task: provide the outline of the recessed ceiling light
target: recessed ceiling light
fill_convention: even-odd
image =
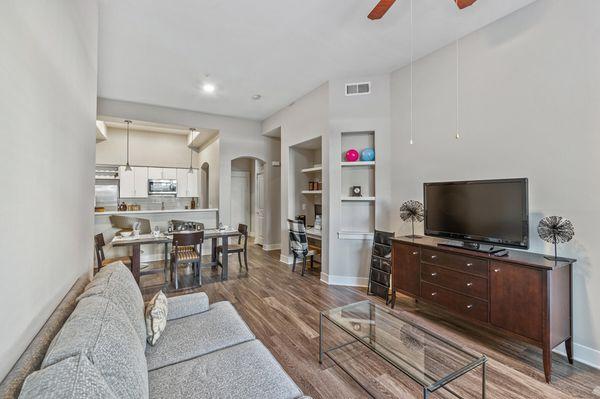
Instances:
[[[259,100],[263,97],[259,94],[256,94],[252,96],[252,99],[255,100]]]
[[[216,89],[215,85],[210,83],[205,83],[202,87],[203,91],[206,93],[214,93]]]

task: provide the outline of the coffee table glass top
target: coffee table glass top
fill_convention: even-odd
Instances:
[[[482,364],[486,360],[485,356],[461,347],[447,339],[423,328],[406,318],[392,313],[386,308],[373,304],[368,300],[321,312],[323,316],[357,340],[361,342],[424,387],[436,388],[441,386],[455,377]]]

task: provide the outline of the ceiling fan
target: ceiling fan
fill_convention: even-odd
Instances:
[[[372,20],[376,20],[382,18],[388,10],[394,3],[397,0],[381,0],[373,9],[367,17]],[[470,6],[478,0],[452,0],[450,1],[455,2],[459,9],[463,9]]]

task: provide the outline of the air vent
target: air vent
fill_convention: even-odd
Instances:
[[[371,88],[370,82],[361,82],[359,83],[352,83],[346,84],[346,96],[363,95],[370,94],[370,86]]]

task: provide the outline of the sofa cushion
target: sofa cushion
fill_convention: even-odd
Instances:
[[[109,299],[123,309],[138,335],[144,349],[146,345],[146,327],[144,317],[144,301],[140,290],[132,274],[127,267],[120,262],[116,262],[102,268],[86,288],[84,292],[80,295],[79,299],[96,295],[99,295]]]
[[[194,358],[223,348],[254,339],[254,335],[229,302],[218,302],[210,306],[209,311],[178,319],[169,321],[160,339],[155,346],[147,345],[146,350],[146,357],[148,365],[148,370],[152,370]]]
[[[178,296],[168,298],[168,320],[171,320],[189,316],[209,310],[209,303],[208,296],[203,292],[198,292],[189,294]]]
[[[276,360],[260,341],[253,340],[200,357],[149,372],[149,384],[150,398],[189,398],[193,397],[200,398],[289,399],[302,397],[302,392],[285,372]]]
[[[80,300],[76,308],[52,342],[42,363],[42,368],[48,367],[72,356],[84,352],[109,385],[118,398],[143,398],[148,396],[147,367],[143,348],[134,329],[121,307],[101,296],[91,296]]]
[[[112,399],[116,397],[100,373],[90,361],[85,354],[81,354],[73,356],[33,373],[27,377],[19,396],[20,399],[38,398],[61,399],[65,398]]]

